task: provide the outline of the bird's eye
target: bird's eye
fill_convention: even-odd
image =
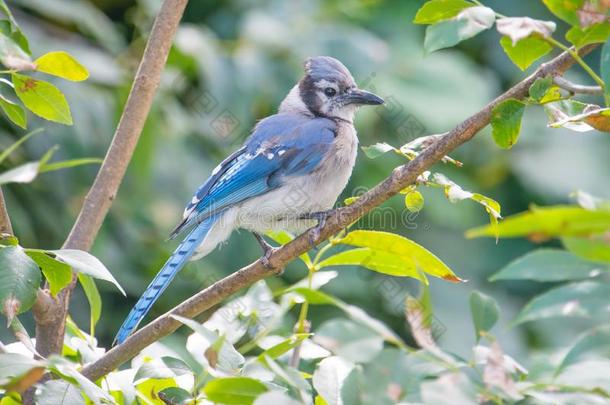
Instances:
[[[336,93],[336,91],[335,89],[331,87],[326,87],[324,91],[325,95],[329,97],[333,97]]]

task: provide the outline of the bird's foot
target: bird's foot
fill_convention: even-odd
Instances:
[[[277,249],[271,245],[267,242],[265,240],[259,233],[253,232],[254,236],[260,245],[263,251],[263,255],[261,257],[261,262],[265,268],[272,270],[278,270],[271,264],[270,260],[271,256]],[[284,271],[281,269],[276,273],[280,274]]]
[[[300,219],[314,219],[318,221],[317,225],[309,230],[308,235],[309,244],[312,248],[316,248],[316,241],[319,239],[321,230],[325,225],[327,219],[331,214],[335,210],[328,210],[317,212],[307,213],[300,216]]]

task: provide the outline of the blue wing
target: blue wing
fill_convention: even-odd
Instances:
[[[256,127],[244,146],[226,159],[215,169],[211,177],[199,188],[186,208],[183,220],[172,233],[172,238],[185,229],[209,217],[245,200],[264,194],[281,186],[287,177],[303,175],[315,170],[330,148],[336,134],[336,124],[331,120],[324,118],[312,118],[294,114],[277,114],[261,121]]]

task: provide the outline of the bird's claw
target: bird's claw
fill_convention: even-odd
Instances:
[[[318,220],[318,224],[314,227],[309,230],[308,234],[308,240],[310,245],[312,249],[316,247],[316,241],[320,238],[321,229],[326,225],[326,221],[332,210],[324,211],[305,214],[300,219],[314,219]]]

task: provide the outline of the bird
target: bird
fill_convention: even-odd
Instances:
[[[218,165],[207,180],[198,188],[184,211],[183,218],[171,234],[171,239],[184,232],[189,232],[154,278],[128,315],[117,333],[114,344],[122,344],[137,327],[157,299],[188,261],[202,258],[228,239],[234,229],[244,229],[251,232],[263,249],[263,264],[268,265],[268,259],[274,248],[261,236],[270,231],[290,230],[298,232],[313,227],[314,236],[319,230],[347,184],[355,164],[358,148],[358,139],[353,119],[360,106],[384,104],[384,100],[376,94],[359,88],[349,70],[337,59],[327,56],[310,57],[304,62],[304,75],[291,89],[280,105],[277,113],[259,121],[243,145]]]

